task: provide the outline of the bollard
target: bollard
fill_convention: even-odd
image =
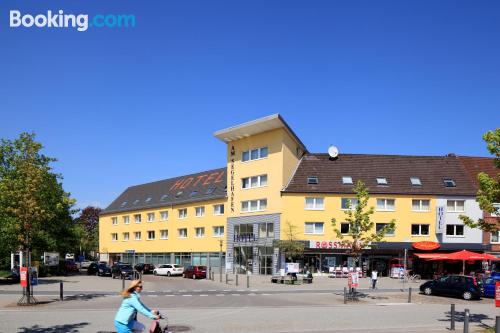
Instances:
[[[60,284],[60,301],[63,301],[64,300],[63,291],[63,282],[61,279]]]
[[[212,281],[215,281],[215,272],[212,272]]]
[[[219,282],[222,283],[222,272],[220,272],[219,275]]]
[[[122,276],[122,290],[126,289],[125,288],[125,278],[126,277]]]
[[[450,310],[451,315],[451,319],[450,330],[455,330],[455,304],[451,304],[451,312]]]
[[[228,275],[226,272],[225,277],[225,283],[228,284]]]
[[[347,287],[344,287],[344,304],[347,304]]]
[[[411,302],[412,288],[410,287],[409,286],[408,299],[408,303],[412,303]]]
[[[235,277],[235,283],[237,287],[238,285],[238,274],[236,274]]]
[[[469,309],[465,309],[464,316],[464,328],[463,333],[469,333],[469,320],[470,314]]]
[[[249,275],[247,275],[247,288],[251,287],[250,286],[250,284],[249,281],[250,283],[249,279]]]
[[[500,316],[496,316],[495,332],[496,333],[500,333]]]

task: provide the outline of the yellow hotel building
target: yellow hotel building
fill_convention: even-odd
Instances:
[[[463,213],[473,217],[481,213],[475,202],[475,187],[456,156],[419,156],[344,154],[332,157],[327,154],[310,153],[280,115],[276,114],[215,132],[215,137],[226,143],[227,165],[222,168],[136,186],[129,187],[101,213],[99,227],[101,260],[191,265],[223,266],[229,272],[261,274],[275,274],[288,260],[275,245],[277,240],[286,238],[289,227],[293,227],[296,239],[304,241],[305,251],[300,263],[314,272],[328,273],[328,267],[350,265],[348,250],[341,247],[331,225],[332,216],[337,219],[343,232],[348,233],[348,225],[341,223],[344,218],[348,200],[354,197],[353,187],[357,180],[362,180],[367,184],[370,194],[370,205],[376,208],[372,218],[377,229],[395,218],[396,230],[373,248],[366,251],[362,259],[363,267],[369,269],[375,266],[384,275],[389,273],[391,259],[403,256],[405,251],[412,253],[421,241],[434,242],[438,248],[434,251],[450,251],[458,249],[485,250],[481,233],[463,226],[457,216]]]

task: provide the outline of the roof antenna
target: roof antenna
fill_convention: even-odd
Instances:
[[[330,158],[328,159],[333,160],[337,159],[339,152],[337,147],[333,145],[330,145],[328,149],[328,153],[330,157]]]

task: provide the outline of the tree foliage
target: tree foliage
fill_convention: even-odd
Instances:
[[[35,134],[23,133],[16,140],[10,140],[2,139],[0,145],[0,233],[1,237],[0,248],[1,255],[5,255],[9,252],[29,248],[38,252],[62,250],[74,241],[73,222],[71,215],[74,202],[64,190],[60,182],[61,176],[52,172],[50,165],[56,159],[45,156],[41,153],[42,145],[35,141]]]
[[[99,215],[101,211],[99,207],[88,206],[81,211],[77,219],[76,219],[78,232],[81,237],[79,238],[82,249],[88,252],[93,251],[98,251],[98,246],[99,236],[98,231]]]
[[[500,201],[500,128],[498,128],[493,131],[489,131],[483,136],[483,140],[486,141],[488,150],[494,157],[494,163],[497,169],[496,175],[492,177],[483,172],[478,174],[479,189],[478,190],[476,200],[483,211],[493,214],[500,215],[500,210],[498,204]],[[464,224],[472,228],[478,228],[488,232],[495,232],[499,231],[499,224],[492,223],[481,218],[476,221],[465,215],[461,215],[460,217]]]
[[[347,234],[343,234],[337,226],[337,220],[333,217],[331,221],[335,233],[343,245],[351,249],[350,252],[351,256],[357,257],[364,249],[372,246],[372,242],[381,242],[387,233],[395,230],[395,225],[396,221],[393,219],[377,232],[375,230],[375,223],[369,218],[374,212],[374,207],[368,207],[369,194],[365,184],[359,180],[353,190],[357,200],[357,204],[352,203],[349,199],[348,208],[345,212],[346,218],[342,221],[349,224],[349,229]]]
[[[283,254],[284,254],[286,258],[291,258],[292,260],[302,255],[304,251],[304,243],[298,240],[297,234],[298,234],[297,230],[297,226],[293,225],[288,221],[286,223],[285,235],[285,239],[279,240],[278,239],[277,246]]]

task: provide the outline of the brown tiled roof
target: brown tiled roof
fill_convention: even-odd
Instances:
[[[367,185],[369,193],[382,194],[410,194],[449,195],[475,195],[476,189],[456,156],[413,156],[391,155],[341,154],[335,159],[330,159],[327,154],[307,154],[303,158],[291,180],[283,192],[288,193],[353,193],[353,185],[343,185],[342,176],[351,176],[354,184],[360,179]],[[317,176],[319,181],[318,185],[310,185],[306,183],[309,176]],[[410,177],[417,177],[421,179],[422,186],[411,186]],[[376,177],[386,177],[389,186],[377,185]],[[457,187],[444,187],[443,179],[453,179]]]
[[[127,211],[158,208],[173,205],[177,205],[200,201],[211,200],[225,198],[227,179],[226,168],[211,170],[140,185],[132,186],[128,188],[104,210],[100,214],[107,214]]]
[[[460,156],[459,159],[469,176],[475,187],[478,188],[478,182],[477,175],[482,172],[486,173],[491,177],[497,177],[499,173],[499,169],[496,168],[494,164],[494,158],[484,157],[470,157]]]

